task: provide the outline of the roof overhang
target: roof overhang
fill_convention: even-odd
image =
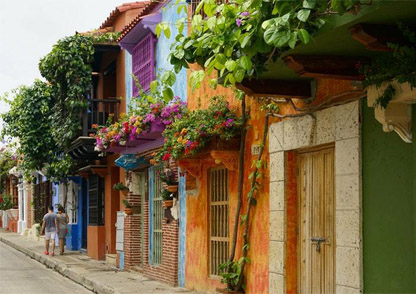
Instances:
[[[132,51],[135,46],[143,37],[147,35],[149,31],[155,34],[155,30],[158,23],[162,21],[162,12],[157,12],[151,14],[139,17],[135,19],[132,23],[128,25],[126,30],[123,30],[122,35],[119,39],[119,43],[120,47],[126,50],[130,53],[132,53]]]
[[[386,1],[374,0],[371,4],[362,6],[360,11],[357,15],[349,14],[348,13],[341,16],[335,15],[329,17],[327,23],[317,35],[306,45],[299,45],[293,49],[286,52],[275,62],[272,63],[266,68],[269,69],[258,78],[263,79],[304,79],[306,76],[299,75],[293,70],[287,66],[285,60],[289,56],[299,56],[303,55],[312,56],[322,56],[324,59],[329,56],[361,58],[369,58],[373,57],[377,54],[383,54],[383,52],[371,50],[357,40],[352,34],[351,28],[359,24],[363,24],[380,25],[380,29],[388,25],[394,27],[399,20],[411,26],[416,25],[416,1]],[[388,32],[384,29],[381,33],[385,36]],[[305,78],[311,78],[310,76]]]

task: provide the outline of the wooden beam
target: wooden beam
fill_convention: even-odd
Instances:
[[[361,23],[349,28],[352,38],[364,45],[368,50],[385,52],[389,52],[394,51],[387,46],[388,43],[394,43],[405,44],[409,41],[403,36],[403,34],[396,25],[392,25],[370,24]]]
[[[305,77],[320,78],[324,78],[346,80],[361,80],[364,78],[360,75],[357,64],[366,64],[368,59],[360,57],[356,57],[324,55],[291,55],[283,58],[283,60],[287,66],[300,76]]]
[[[265,97],[270,96],[291,98],[304,99],[310,98],[312,96],[311,91],[311,82],[307,80],[282,80],[264,79],[254,80],[256,79],[248,80],[244,79],[241,84],[236,84],[237,88],[245,92],[247,95],[259,97]]]

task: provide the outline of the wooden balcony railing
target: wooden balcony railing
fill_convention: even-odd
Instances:
[[[119,114],[119,104],[120,100],[116,98],[109,98],[107,99],[90,99],[87,110],[83,117],[82,136],[90,136],[88,135],[97,131],[91,127],[95,124],[100,125],[105,125],[108,119],[112,114],[112,120],[113,124],[118,118]]]

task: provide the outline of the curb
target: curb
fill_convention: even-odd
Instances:
[[[81,285],[87,289],[95,293],[102,294],[118,294],[113,288],[103,284],[95,282],[95,281],[88,278],[67,267],[67,266],[44,256],[45,255],[40,254],[22,246],[16,244],[0,236],[0,241],[9,246],[21,252],[35,260],[43,264],[47,267],[53,270],[75,282]]]

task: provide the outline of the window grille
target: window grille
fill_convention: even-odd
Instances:
[[[94,174],[89,176],[89,225],[104,225],[104,212],[105,214],[104,203],[105,199],[104,192],[104,179]]]
[[[210,226],[210,274],[217,276],[219,275],[219,265],[226,262],[228,260],[229,248],[229,218],[228,176],[228,172],[226,168],[210,169],[210,188],[209,192],[210,198],[209,206],[210,210],[209,222]]]
[[[67,192],[69,193],[68,197],[71,201],[69,206],[70,210],[69,212],[71,216],[71,223],[75,224],[76,222],[77,224],[78,214],[78,201],[77,184],[73,183],[75,182],[70,182],[68,188],[69,191]]]
[[[153,178],[153,200],[153,253],[152,251],[153,259],[152,258],[153,264],[162,264],[162,223],[164,212],[162,205],[162,197],[161,193],[162,187],[162,183],[159,176],[163,169],[163,167],[156,167],[152,170],[154,171]]]
[[[138,80],[141,86],[146,93],[150,88],[150,84],[155,78],[155,73],[154,50],[155,39],[152,33],[150,33],[140,41],[134,48],[132,54],[132,73]],[[137,97],[139,93],[139,89],[137,87],[134,78],[133,81],[133,96]]]

